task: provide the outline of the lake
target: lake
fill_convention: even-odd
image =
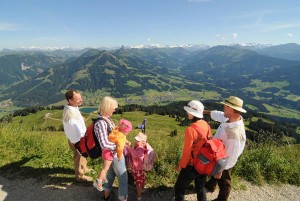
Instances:
[[[98,108],[94,107],[83,107],[79,109],[81,110],[80,111],[83,113],[91,113],[95,111],[97,111]]]

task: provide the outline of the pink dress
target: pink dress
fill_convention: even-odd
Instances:
[[[146,147],[146,146],[135,147],[133,148],[126,146],[125,150],[126,162],[128,164],[126,164],[129,170],[131,169],[132,170],[132,174],[134,178],[136,185],[143,186],[145,185],[146,175],[145,177],[145,172],[143,169],[143,164],[145,153],[146,155],[148,151]]]

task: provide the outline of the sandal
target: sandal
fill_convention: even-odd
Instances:
[[[93,184],[94,187],[99,191],[103,191],[104,190],[102,186],[102,181],[98,179],[96,179],[96,180]]]

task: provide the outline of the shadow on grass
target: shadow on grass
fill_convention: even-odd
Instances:
[[[74,174],[74,169],[59,167],[48,168],[50,167],[42,168],[35,168],[25,165],[31,161],[40,158],[39,156],[32,156],[30,157],[24,157],[18,161],[10,163],[0,167],[0,200],[8,201],[21,200],[25,201],[34,200],[97,200],[101,197],[100,193],[92,187],[92,183],[79,183],[75,181]],[[83,193],[78,197],[77,192]],[[85,192],[90,194],[86,196]]]
[[[24,157],[19,161],[8,164],[1,167],[0,168],[0,175],[5,178],[10,180],[17,179],[29,179],[33,178],[34,179],[48,181],[57,184],[64,182],[74,182],[74,170],[72,169],[60,167],[48,168],[35,168],[28,166],[26,166],[26,162],[27,163],[34,159],[39,158],[41,158],[38,156],[33,156],[29,157]]]

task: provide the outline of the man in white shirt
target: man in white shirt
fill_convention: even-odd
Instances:
[[[79,110],[79,107],[82,103],[82,98],[80,93],[75,90],[68,90],[65,94],[66,99],[68,103],[64,108],[63,117],[63,123],[64,131],[68,140],[68,142],[74,154],[74,161],[75,177],[76,181],[81,182],[91,182],[93,181],[92,177],[86,176],[85,174],[91,171],[87,166],[87,159],[80,155],[78,151],[76,150],[75,145],[86,132],[86,127],[84,119]]]
[[[246,137],[243,119],[240,113],[246,113],[246,110],[243,109],[243,101],[237,97],[231,96],[220,103],[224,105],[224,112],[218,111],[211,111],[205,110],[203,114],[209,114],[213,120],[217,121],[221,123],[218,128],[214,136],[214,137],[222,140],[226,148],[226,151],[229,157],[224,171],[219,174],[215,175],[207,182],[206,187],[208,192],[213,192],[218,184],[220,190],[217,198],[212,201],[227,201],[230,193],[231,187],[231,171],[245,147]]]

